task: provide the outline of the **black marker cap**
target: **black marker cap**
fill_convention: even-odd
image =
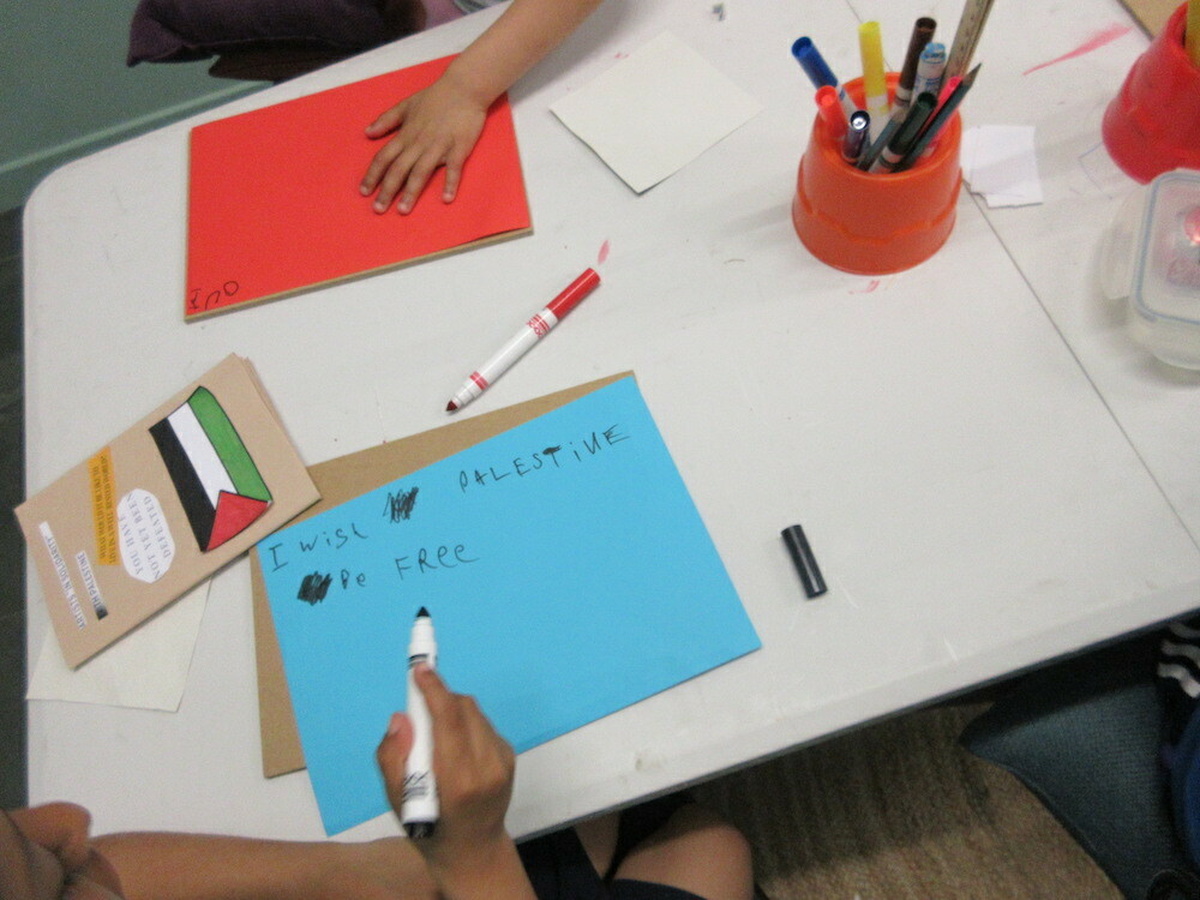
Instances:
[[[794,563],[801,580],[807,598],[814,598],[825,593],[827,588],[802,527],[797,524],[785,528],[781,534]]]

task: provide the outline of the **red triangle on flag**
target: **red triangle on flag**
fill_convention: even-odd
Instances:
[[[221,491],[218,496],[213,525],[206,550],[210,551],[236,536],[262,515],[270,505],[270,501],[266,501],[242,495]]]

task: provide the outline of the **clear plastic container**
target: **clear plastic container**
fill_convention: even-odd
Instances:
[[[1180,169],[1157,176],[1144,188],[1134,193],[1126,202],[1115,220],[1106,257],[1105,291],[1112,298],[1128,297],[1131,329],[1136,339],[1163,362],[1190,369],[1200,369],[1200,171]]]

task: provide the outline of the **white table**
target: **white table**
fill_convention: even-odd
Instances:
[[[915,15],[934,14],[950,37],[961,5],[857,0],[843,4],[727,1],[721,22],[707,0],[612,0],[512,93],[535,228],[534,236],[190,324],[180,321],[188,126],[461,49],[496,13],[481,13],[70,164],[42,183],[25,211],[28,488],[35,492],[231,351],[253,360],[305,460],[312,463],[445,423],[444,398],[524,312],[611,247],[603,288],[563,328],[468,410],[468,415],[632,368],[765,646],[758,652],[522,755],[509,824],[524,835],[707,777],[1157,623],[1200,605],[1200,376],[1162,367],[1131,343],[1095,284],[1094,263],[1105,227],[1132,183],[1115,173],[1099,145],[1100,114],[1147,40],[1136,30],[1081,57],[1022,74],[1079,46],[1105,25],[1130,21],[1115,0],[1052,5],[997,4],[976,55],[985,67],[965,107],[965,124],[1036,124],[1045,205],[993,212],[963,191],[954,235],[934,259],[907,273],[870,280],[818,264],[796,240],[788,209],[813,110],[810,89],[787,52],[794,36],[814,35],[837,72],[857,68],[856,23],[879,17],[890,57],[898,56]],[[45,701],[30,704],[30,799],[71,798],[93,809],[97,830],[166,827],[307,839],[322,835],[306,775],[261,778],[247,564],[243,560],[215,577],[183,705],[176,715]],[[760,115],[669,180],[638,198],[551,116],[547,106],[667,28],[766,104]],[[803,523],[832,589],[807,602],[778,534],[793,521]],[[29,640],[36,649],[48,627],[39,586],[30,584]],[[348,832],[351,839],[395,831],[386,816]]]

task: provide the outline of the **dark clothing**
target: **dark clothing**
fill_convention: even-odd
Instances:
[[[693,893],[665,885],[613,877],[616,870],[634,848],[664,825],[677,809],[692,801],[684,794],[674,794],[623,811],[620,816],[617,844],[609,870],[602,876],[595,871],[573,828],[565,829],[519,844],[518,849],[538,900],[704,900]]]

